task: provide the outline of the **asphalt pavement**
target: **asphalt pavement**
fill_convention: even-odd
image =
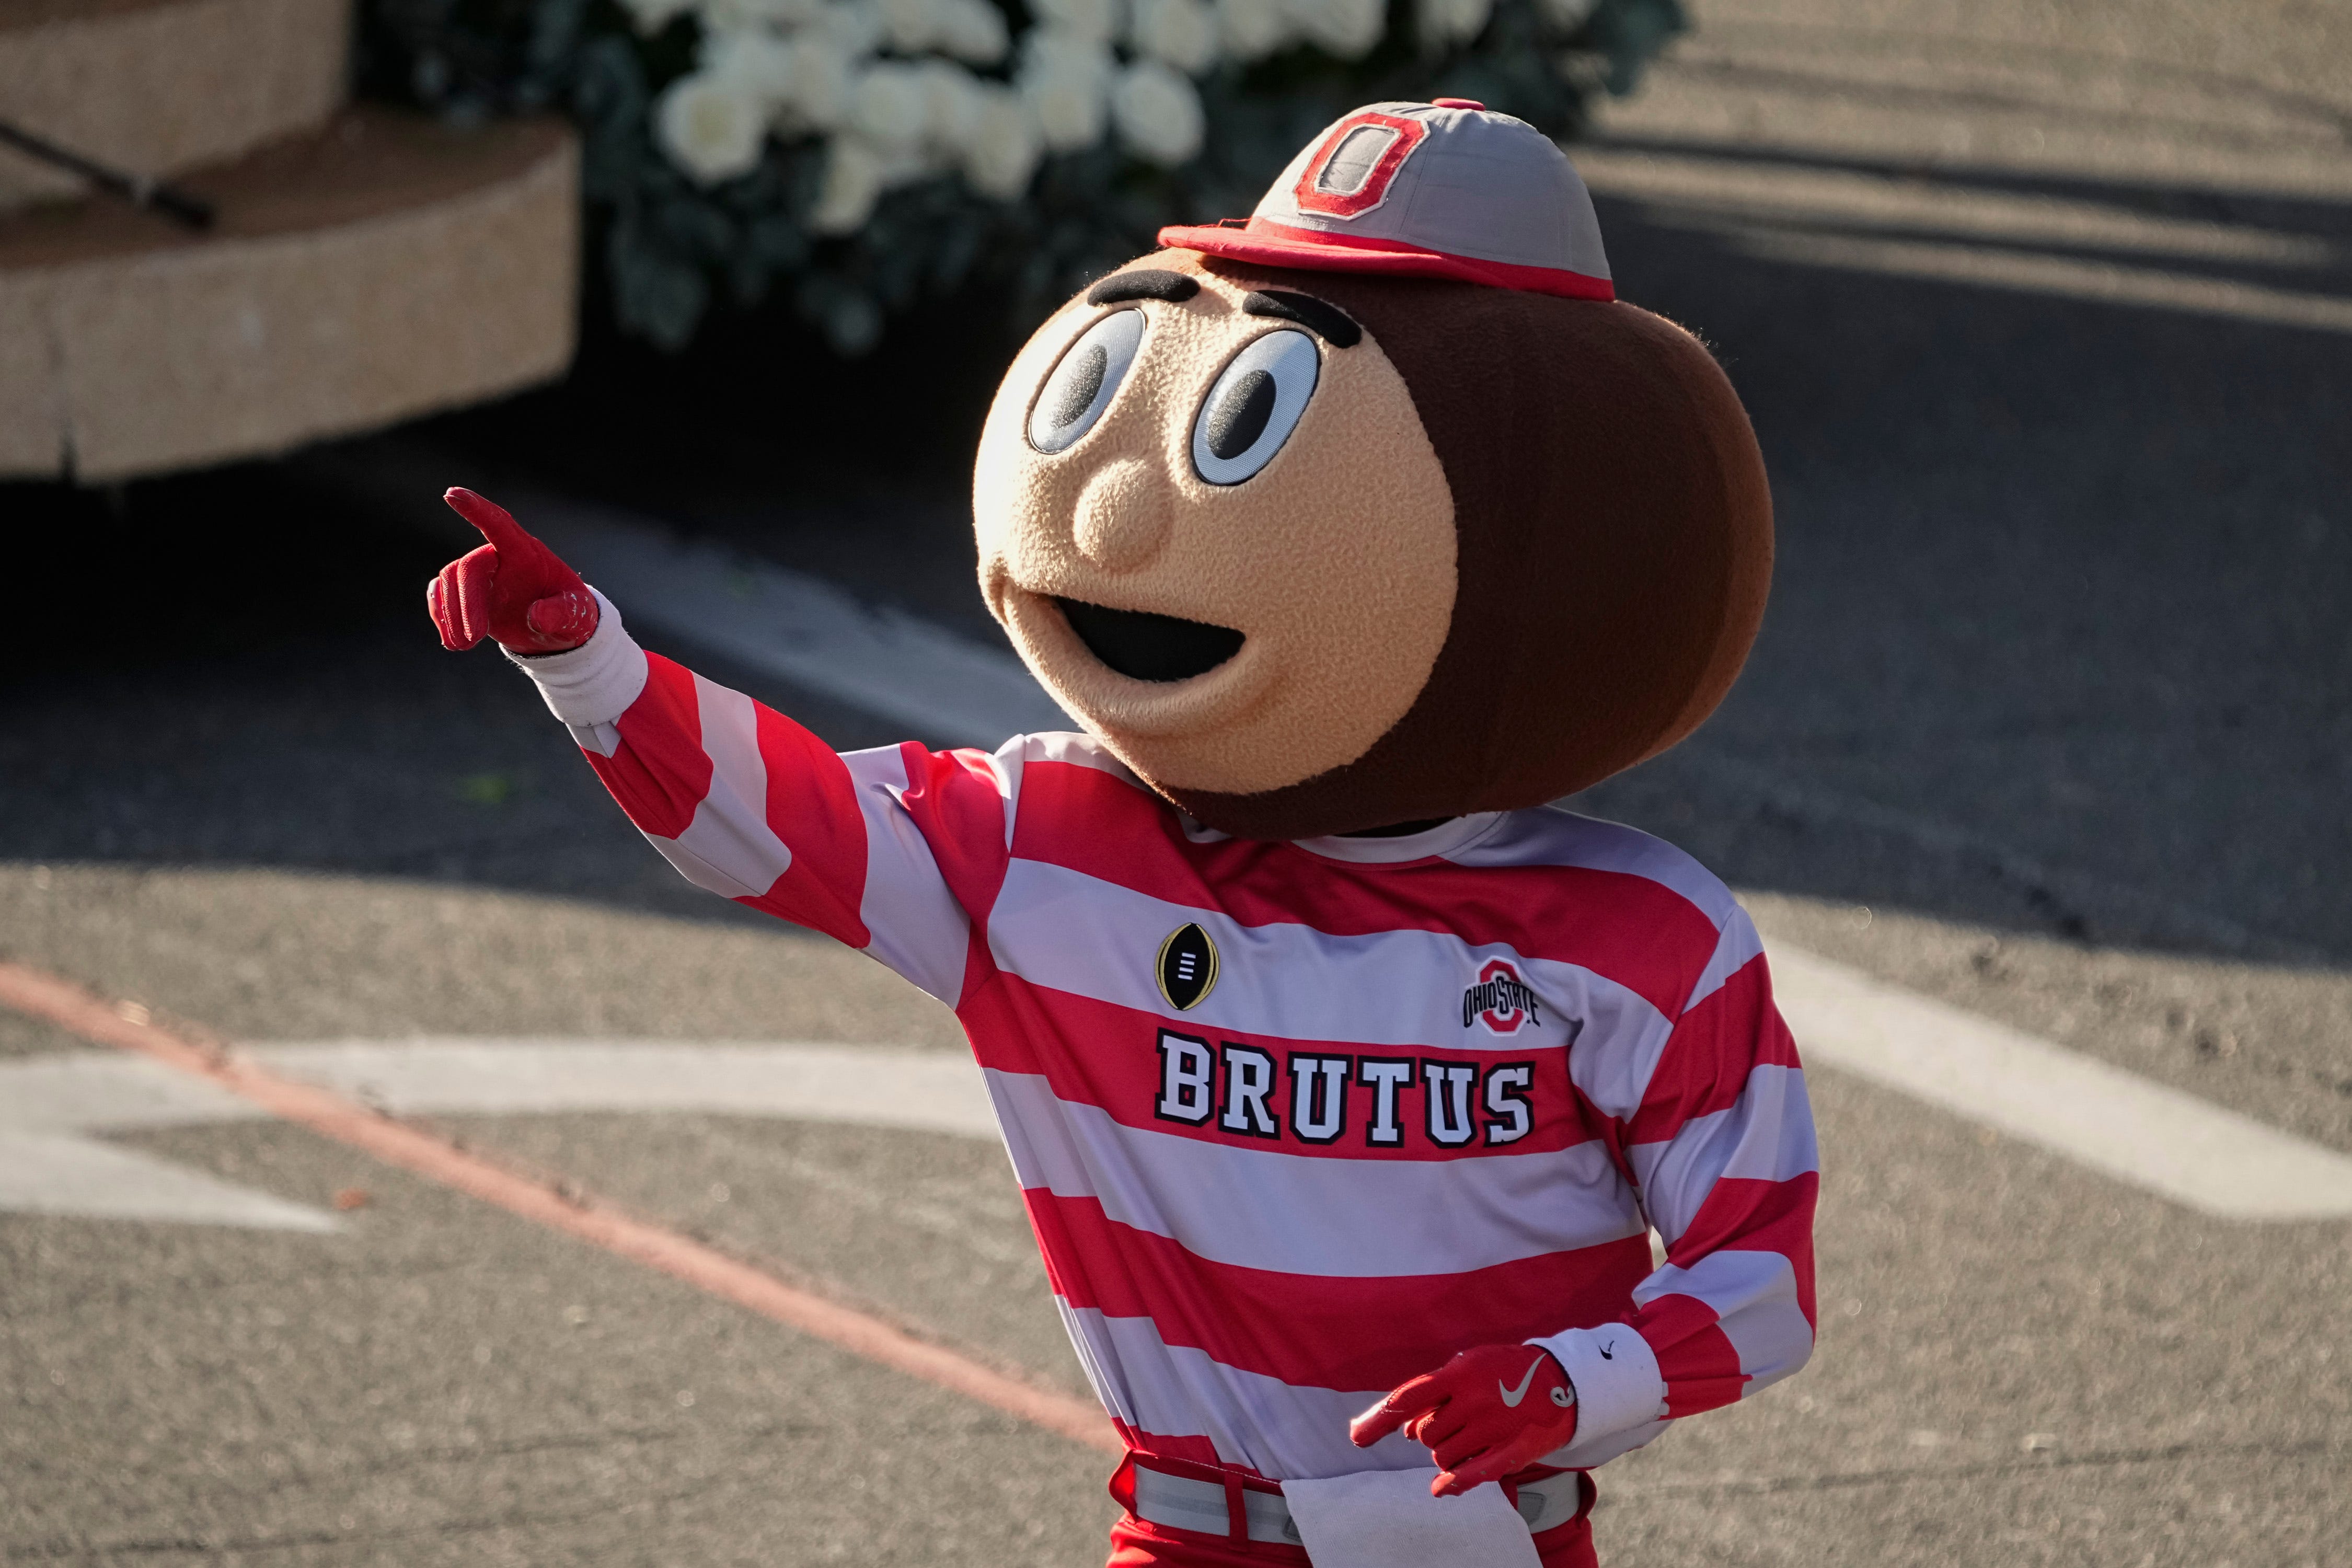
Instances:
[[[1622,292],[1703,331],[1751,406],[1773,475],[1782,551],[1767,630],[1733,699],[1697,740],[1581,802],[1680,842],[1737,885],[1770,942],[1821,954],[2342,1152],[2352,1141],[2352,75],[2342,14],[2327,8],[1840,6],[1715,5],[1646,94],[1611,114],[1591,167]],[[974,635],[950,399],[915,462],[813,495],[759,478],[758,442],[694,448],[698,471],[654,487],[609,470],[609,405],[575,392],[302,458],[83,499],[23,489],[0,741],[0,954],[229,1040],[808,1041],[960,1052],[952,1019],[872,963],[688,888],[629,830],[527,686],[491,655],[443,655],[420,615],[421,583],[466,537],[407,481],[572,484]],[[106,1134],[110,1144],[335,1215],[331,1233],[0,1212],[0,1559],[30,1563],[1098,1563],[1109,1518],[1102,1456],[286,1125],[255,1120]],[[2336,1564],[2352,1533],[2352,1248],[2345,1223],[2215,1219],[1882,1087],[1822,1070],[1821,1349],[1801,1376],[1604,1468],[1598,1536],[1606,1564]],[[1080,1393],[1001,1150],[983,1139],[772,1118],[601,1112],[434,1116],[435,1128],[562,1178],[987,1363]],[[844,748],[902,738],[873,714],[679,643],[670,651],[786,709]],[[0,1010],[0,1066],[100,1048]]]

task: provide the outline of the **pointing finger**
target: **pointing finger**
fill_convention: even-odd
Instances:
[[[1423,1374],[1398,1386],[1375,1405],[1355,1417],[1349,1427],[1350,1439],[1357,1447],[1369,1447],[1400,1429],[1406,1422],[1442,1403],[1444,1396],[1433,1392],[1434,1374]]]
[[[470,490],[460,487],[452,487],[445,492],[444,501],[477,528],[492,546],[503,548],[521,548],[534,542],[505,509]]]
[[[1396,1432],[1407,1418],[1402,1414],[1391,1411],[1382,1404],[1362,1413],[1351,1421],[1349,1430],[1350,1441],[1359,1447],[1368,1447]]]

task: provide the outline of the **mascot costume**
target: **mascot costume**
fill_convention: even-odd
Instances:
[[[1426,1568],[1591,1564],[1591,1468],[1796,1370],[1811,1350],[1815,1144],[1801,1071],[1750,921],[1715,877],[1657,839],[1546,804],[1664,750],[1700,724],[1732,683],[1759,626],[1770,571],[1770,508],[1759,449],[1730,384],[1692,335],[1614,297],[1589,195],[1559,149],[1522,121],[1454,100],[1376,105],[1345,117],[1296,159],[1249,220],[1162,231],[1162,250],[1107,276],[1048,321],[1013,362],[985,426],[974,475],[980,587],[1029,667],[1087,731],[1017,737],[992,754],[905,745],[839,756],[789,720],[635,644],[616,610],[490,502],[450,492],[490,542],[443,572],[428,599],[449,647],[495,638],[528,671],[631,819],[692,882],[863,950],[957,1011],[985,1076],[1070,1338],[1129,1451],[1114,1479],[1113,1564]]]

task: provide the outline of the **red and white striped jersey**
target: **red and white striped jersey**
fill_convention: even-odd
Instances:
[[[1580,1393],[1579,1431],[1550,1464],[1589,1468],[1651,1439],[1669,1420],[1727,1403],[1797,1370],[1812,1346],[1815,1142],[1801,1070],[1753,926],[1720,883],[1679,851],[1636,831],[1550,808],[1463,817],[1409,837],[1266,842],[1230,839],[1180,815],[1086,737],[1020,736],[992,754],[905,746],[838,755],[788,719],[635,646],[608,603],[596,637],[578,651],[523,662],[631,819],[689,880],[861,949],[958,1011],[987,1082],[1060,1307],[1086,1372],[1130,1445],[1165,1457],[1237,1466],[1276,1479],[1426,1465],[1426,1450],[1400,1436],[1358,1451],[1347,1423],[1390,1388],[1478,1342],[1533,1341],[1558,1354]],[[1647,1228],[1667,1247],[1654,1269]]]

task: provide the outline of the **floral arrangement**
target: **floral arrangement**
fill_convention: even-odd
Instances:
[[[561,107],[580,122],[604,290],[623,324],[670,348],[689,341],[719,289],[749,305],[788,280],[797,306],[845,354],[872,346],[890,311],[990,277],[1016,312],[1039,314],[1091,276],[1148,248],[1160,225],[1245,214],[1280,165],[1324,123],[1355,103],[1387,98],[1472,97],[1565,137],[1580,129],[1593,93],[1630,91],[1649,58],[1685,24],[1676,0],[363,0],[362,89],[429,106],[457,119]]]

